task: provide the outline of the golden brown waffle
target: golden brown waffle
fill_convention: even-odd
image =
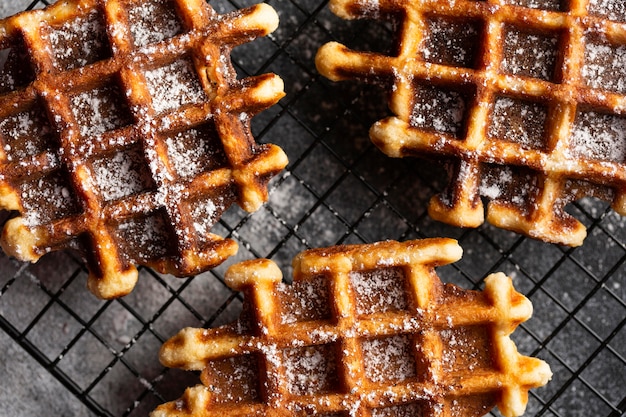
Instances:
[[[277,146],[256,144],[250,132],[250,117],[278,101],[284,95],[282,80],[272,73],[238,80],[230,59],[231,48],[275,30],[279,18],[272,8],[263,4],[220,16],[203,0],[66,0],[40,10],[25,12],[0,22],[0,208],[19,211],[19,216],[7,222],[1,239],[4,250],[22,260],[35,261],[49,251],[67,248],[77,249],[85,256],[90,273],[88,286],[98,297],[109,298],[123,295],[132,290],[137,279],[136,264],[147,265],[165,273],[183,276],[197,273],[219,264],[237,251],[236,242],[210,233],[211,227],[234,201],[252,212],[267,199],[267,181],[287,164],[286,156]]]
[[[187,328],[163,344],[160,357],[165,366],[201,371],[202,385],[187,389],[182,398],[158,407],[151,417],[226,416],[342,416],[379,417],[383,416],[460,417],[482,416],[496,404],[504,416],[516,416],[524,413],[529,389],[544,385],[551,377],[549,366],[541,360],[520,355],[509,336],[520,323],[528,319],[533,311],[530,301],[514,290],[510,279],[500,273],[486,277],[484,292],[466,290],[440,281],[433,268],[459,260],[462,250],[454,240],[439,238],[400,243],[392,241],[366,245],[339,246],[302,252],[294,259],[294,278],[292,286],[281,283],[282,273],[270,260],[253,260],[234,265],[227,271],[226,282],[231,288],[245,292],[243,312],[237,322],[211,330]]]
[[[355,79],[392,84],[390,107],[395,116],[377,122],[370,131],[371,140],[387,155],[395,157],[436,155],[449,162],[450,180],[448,189],[431,200],[429,212],[433,218],[461,227],[477,227],[485,221],[481,196],[488,198],[487,220],[492,224],[550,242],[574,246],[582,244],[587,232],[582,224],[564,211],[568,203],[585,196],[592,196],[609,201],[617,213],[626,214],[626,49],[626,8],[622,0],[454,0],[330,0],[330,7],[340,18],[398,19],[398,48],[395,55],[353,51],[337,43],[329,43],[319,50],[316,61],[319,71],[332,80]]]

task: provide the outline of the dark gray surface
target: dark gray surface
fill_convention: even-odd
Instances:
[[[384,92],[378,88],[350,82],[334,84],[318,76],[312,61],[318,46],[333,38],[365,50],[381,50],[389,44],[387,27],[372,22],[344,22],[331,14],[322,0],[269,0],[279,12],[282,24],[272,36],[235,49],[232,57],[243,75],[274,71],[284,79],[287,96],[276,106],[254,119],[254,131],[259,140],[279,144],[291,159],[288,169],[272,183],[270,202],[251,216],[233,207],[213,231],[236,238],[240,246],[239,254],[218,268],[193,279],[181,280],[142,270],[138,285],[127,298],[108,302],[98,301],[85,289],[86,273],[80,262],[70,254],[56,253],[44,257],[37,265],[23,265],[0,255],[0,396],[0,414],[14,417],[42,415],[81,416],[93,414],[144,416],[160,402],[177,398],[186,387],[199,382],[196,374],[162,369],[157,360],[159,344],[185,326],[221,325],[236,318],[242,302],[220,280],[226,267],[240,260],[268,256],[278,263],[289,278],[291,258],[302,249],[341,243],[370,242],[388,238],[403,240],[419,237],[444,236],[458,238],[466,253],[457,264],[439,269],[441,277],[469,288],[477,286],[488,272],[502,271],[513,277],[515,286],[533,301],[536,314],[513,335],[522,353],[539,356],[549,362],[555,374],[551,383],[531,393],[527,416],[604,417],[625,415],[626,403],[626,221],[611,211],[606,204],[587,199],[570,208],[589,228],[589,236],[581,248],[569,249],[538,242],[485,225],[476,230],[462,230],[431,221],[424,213],[428,198],[443,186],[442,171],[433,164],[412,160],[390,160],[373,147],[366,135],[370,124],[388,114]],[[0,13],[6,14],[27,7],[31,1],[0,1]],[[211,2],[220,12],[255,3],[251,1],[219,1]]]
[[[0,385],[0,404],[3,404],[1,414],[7,416],[34,416],[55,415],[68,417],[77,416],[88,416],[93,414],[76,397],[69,392],[48,372],[38,364],[35,360],[4,332],[0,332],[0,350],[2,354],[0,358],[0,369],[2,369],[2,381]]]

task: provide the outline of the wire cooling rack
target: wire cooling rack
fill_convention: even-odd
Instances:
[[[378,88],[350,82],[334,84],[317,74],[313,61],[318,46],[333,39],[359,49],[383,51],[392,45],[390,27],[374,22],[340,20],[329,12],[326,0],[267,0],[280,13],[281,25],[274,34],[233,50],[233,61],[242,76],[274,71],[284,79],[287,95],[279,104],[253,119],[253,130],[259,141],[279,144],[289,156],[290,164],[283,174],[271,182],[270,202],[253,215],[236,208],[227,211],[214,232],[236,239],[241,247],[238,254],[220,267],[191,279],[178,279],[141,268],[137,287],[129,296],[113,301],[97,301],[85,288],[87,272],[80,260],[70,253],[52,253],[31,266],[0,255],[0,346],[5,350],[0,357],[0,414],[15,417],[47,414],[65,416],[146,416],[156,405],[179,397],[185,388],[199,382],[197,374],[161,368],[157,354],[161,343],[185,326],[215,326],[235,320],[241,308],[241,296],[227,289],[222,278],[226,268],[237,261],[259,257],[272,258],[289,278],[291,258],[302,249],[339,244],[440,236],[458,238],[465,255],[458,263],[438,269],[442,279],[475,289],[489,272],[502,271],[513,277],[516,288],[532,300],[535,310],[533,318],[521,326],[513,336],[521,353],[540,357],[550,364],[555,376],[546,387],[532,391],[525,416],[579,416],[616,417],[626,415],[626,220],[603,203],[588,198],[571,205],[568,210],[587,225],[589,234],[583,246],[572,249],[539,242],[486,225],[474,230],[462,230],[434,222],[424,212],[429,197],[445,185],[445,175],[437,165],[424,160],[386,158],[368,141],[368,126],[388,114],[384,91]],[[255,1],[215,0],[210,3],[221,13],[250,5]],[[46,6],[47,1],[18,0],[1,9],[9,12]]]

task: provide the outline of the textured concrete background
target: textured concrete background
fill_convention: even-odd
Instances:
[[[109,415],[145,416],[160,402],[177,398],[186,387],[198,383],[197,374],[164,370],[156,358],[161,342],[185,326],[219,325],[236,319],[242,302],[219,280],[227,266],[239,260],[268,256],[278,263],[289,278],[291,257],[304,248],[391,238],[404,240],[422,236],[446,236],[459,239],[465,257],[454,266],[440,268],[441,278],[468,287],[478,286],[481,278],[495,270],[511,275],[518,290],[528,295],[534,305],[534,317],[513,335],[522,353],[536,355],[549,362],[555,375],[548,386],[532,393],[526,416],[599,417],[626,415],[621,412],[611,414],[610,407],[626,404],[626,221],[601,203],[588,199],[570,209],[591,229],[583,247],[572,250],[538,242],[485,225],[476,230],[461,230],[431,221],[423,212],[430,195],[443,186],[441,171],[428,163],[388,159],[375,149],[366,135],[370,124],[388,114],[384,91],[357,83],[331,83],[318,76],[312,63],[316,48],[332,38],[364,50],[383,49],[389,33],[385,26],[369,22],[345,22],[331,15],[323,0],[268,0],[280,13],[281,25],[272,36],[238,48],[232,53],[240,71],[250,74],[276,71],[285,81],[286,97],[276,106],[255,118],[253,129],[260,140],[278,144],[286,151],[291,165],[273,184],[269,203],[252,216],[236,208],[229,210],[214,231],[222,236],[232,232],[240,247],[238,255],[216,270],[186,281],[142,271],[136,290],[124,299],[110,302],[97,301],[85,288],[86,274],[78,259],[59,252],[46,256],[37,265],[22,265],[0,254],[0,315],[18,334],[17,340],[0,330],[0,416],[15,417],[97,415],[82,403],[87,399]],[[0,17],[27,8],[32,0],[0,0]],[[210,1],[221,12],[257,2],[252,0]],[[79,400],[50,371],[65,374],[86,397]],[[22,347],[34,346],[50,364],[47,370]],[[541,411],[544,402],[551,402],[550,409]]]
[[[26,0],[3,0],[0,4],[0,16],[2,17],[11,15],[23,10],[29,5],[30,1]]]

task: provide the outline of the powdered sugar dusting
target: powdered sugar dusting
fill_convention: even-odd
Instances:
[[[244,355],[246,356],[233,357],[211,362],[207,365],[211,376],[211,393],[216,402],[221,403],[236,403],[244,401],[256,401],[259,395],[258,388],[258,369],[254,355]]]
[[[350,281],[356,293],[358,314],[372,314],[380,312],[404,310],[408,307],[408,301],[405,292],[405,288],[404,275],[400,269],[394,268],[373,271],[355,272],[350,272]]]
[[[54,173],[48,176],[40,178],[36,180],[23,183],[20,188],[21,197],[25,210],[23,218],[27,227],[35,227],[60,218],[73,215],[79,213],[79,207],[71,188],[66,178],[59,173]]]
[[[194,128],[168,136],[165,140],[168,150],[168,155],[170,163],[178,175],[184,178],[191,178],[210,170],[220,168],[226,165],[226,158],[221,141],[216,131],[213,127],[204,126],[200,128]]]
[[[464,96],[459,92],[451,90],[446,90],[431,86],[422,85],[417,87],[416,101],[410,119],[410,123],[412,126],[432,129],[439,132],[457,135],[461,133],[462,126],[466,105]]]
[[[578,113],[571,135],[570,150],[572,156],[600,160],[604,160],[621,163],[625,161],[626,157],[626,117],[608,114],[604,114],[593,111],[582,111]]]
[[[547,107],[541,104],[507,97],[498,97],[494,104],[489,127],[488,133],[491,138],[503,140],[518,143],[526,148],[542,149],[544,144],[543,137],[544,127],[547,117]]]
[[[182,30],[182,26],[176,13],[174,4],[169,0],[142,0],[129,10],[130,29],[133,36],[134,42],[137,47],[142,47],[165,40],[179,34]]]
[[[626,22],[626,2],[618,0],[589,0],[588,10],[590,14],[594,14],[615,21],[622,22]]]
[[[50,141],[52,132],[47,119],[41,107],[37,105],[30,109],[7,117],[0,120],[0,135],[2,138],[2,145],[8,161],[23,159],[36,154],[45,150]]]
[[[473,326],[475,327],[463,327],[441,330],[440,335],[444,347],[442,357],[443,372],[458,372],[462,370],[468,370],[473,371],[483,368],[488,368],[494,365],[489,334],[489,329],[485,327]]]
[[[408,379],[413,378],[417,375],[415,361],[410,337],[405,335],[398,335],[393,337],[369,339],[365,340],[361,343],[364,359],[365,371],[368,379],[376,383],[397,383]]]
[[[378,19],[380,16],[380,1],[378,0],[369,0],[363,4],[363,9],[362,13],[372,19]]]
[[[277,293],[281,298],[281,304],[285,307],[281,315],[283,324],[290,324],[298,321],[309,320],[324,319],[330,317],[330,302],[328,286],[326,280],[322,275],[313,279],[305,281],[295,281],[292,285],[280,284],[277,289]]]
[[[533,8],[549,10],[561,10],[561,0],[504,0],[505,4],[515,5]]]
[[[411,403],[409,404],[395,405],[390,407],[380,408],[376,408],[372,410],[372,417],[420,417],[426,414],[429,411],[424,411],[421,405],[417,403]]]
[[[0,50],[0,93],[4,93],[12,91],[29,83],[34,80],[34,75],[23,39],[18,38],[5,49]]]
[[[185,135],[193,136],[197,136],[197,131],[193,130],[190,131],[177,133],[174,137],[168,137],[166,140],[166,144],[168,148],[168,154],[170,162],[180,177],[193,177],[202,172],[202,169],[199,162],[194,156],[198,155],[197,150],[185,147],[183,141]]]
[[[166,214],[158,211],[145,216],[132,219],[119,224],[118,227],[121,242],[126,250],[122,252],[135,262],[146,262],[164,256],[170,252],[171,245],[173,244],[168,232],[170,229],[170,222],[166,220]]]
[[[146,163],[141,149],[134,148],[117,152],[113,155],[96,161],[93,164],[95,180],[103,196],[106,201],[116,200],[125,197],[154,189],[154,185],[150,173],[149,169]]]
[[[525,210],[529,208],[533,203],[533,198],[537,189],[537,179],[536,174],[529,170],[520,167],[516,167],[496,165],[484,165],[482,168],[481,182],[479,188],[479,194],[490,199],[507,201]]]
[[[472,22],[460,22],[449,19],[434,19],[428,21],[428,35],[424,40],[422,52],[425,61],[447,65],[456,65],[468,67],[472,66],[477,48],[478,36],[479,32],[476,24]]]
[[[581,74],[587,85],[592,88],[611,90],[620,93],[626,93],[626,45],[617,45],[609,43],[604,37],[594,33],[586,35],[585,54],[585,60]]]
[[[503,195],[505,189],[505,184],[509,184],[513,178],[511,170],[506,167],[501,170],[501,175],[491,177],[486,175],[481,177],[481,182],[479,190],[480,195],[484,196],[490,199],[497,199]]]
[[[523,32],[514,28],[510,28],[506,31],[504,43],[504,54],[501,67],[504,72],[515,75],[519,75],[543,79],[546,80],[551,80],[554,74],[557,55],[557,47],[558,39],[556,35],[552,36]]]
[[[208,236],[212,227],[217,221],[226,208],[232,204],[232,195],[225,189],[223,193],[216,195],[210,195],[200,198],[191,204],[191,216],[195,233],[201,238]]]
[[[302,395],[327,392],[333,390],[337,383],[336,355],[332,345],[320,345],[316,346],[309,346],[301,348],[294,348],[283,350],[283,363],[285,374],[285,382],[287,390],[294,395]]]
[[[150,94],[152,97],[152,105],[156,113],[161,113],[175,109],[187,104],[196,104],[207,100],[206,96],[195,72],[195,68],[189,59],[180,59],[168,65],[147,71],[145,74]]]
[[[64,23],[61,27],[49,29],[48,38],[52,47],[55,59],[53,65],[60,70],[68,70],[84,66],[106,58],[110,56],[110,52],[108,48],[108,42],[105,27],[98,10],[92,10],[89,14]]]
[[[98,135],[127,125],[131,122],[127,106],[117,86],[113,85],[108,85],[79,93],[71,98],[72,111],[80,128],[80,135],[84,137],[89,137]]]

